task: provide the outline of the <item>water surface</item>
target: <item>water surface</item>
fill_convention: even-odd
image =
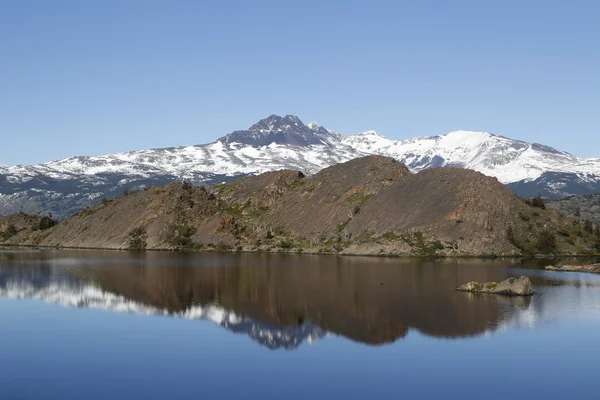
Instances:
[[[430,260],[294,255],[141,253],[74,251],[4,251],[0,252],[0,399],[203,398],[225,397],[296,398],[400,398],[504,398],[515,395],[554,398],[593,396],[594,392],[600,335],[600,275],[543,271],[546,261],[492,260]],[[470,280],[496,281],[523,274],[531,278],[536,295],[529,299],[454,292],[455,287]]]

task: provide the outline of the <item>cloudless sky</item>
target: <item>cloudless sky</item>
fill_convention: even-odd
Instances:
[[[348,133],[373,129],[390,138],[397,139],[445,133],[459,129],[487,131],[518,139],[543,143],[583,156],[600,158],[600,2],[587,1],[324,1],[86,0],[0,0],[0,164],[30,164],[76,155],[96,155],[136,149],[208,143],[234,130],[244,129],[270,114],[296,114],[306,123],[315,120],[329,128]]]

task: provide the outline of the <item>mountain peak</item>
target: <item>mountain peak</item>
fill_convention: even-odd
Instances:
[[[385,137],[383,136],[374,130],[369,130],[367,131],[361,132],[354,134],[354,136],[361,137],[374,137],[380,139]]]
[[[253,125],[248,129],[251,131],[275,131],[288,129],[293,128],[299,128],[306,127],[298,117],[293,115],[287,115],[283,117],[273,114],[266,118],[261,120]]]
[[[321,126],[318,122],[314,121],[311,121],[311,122],[307,124],[307,128],[308,127],[313,130],[317,130],[317,129],[321,128]]]
[[[317,126],[310,127],[305,125],[297,116],[291,115],[287,115],[283,117],[273,114],[268,117],[263,119],[251,126],[248,130],[242,131],[236,131],[220,139],[223,143],[240,143],[260,147],[272,144],[299,146],[322,145],[327,143],[324,139],[324,135],[328,135],[327,129]]]

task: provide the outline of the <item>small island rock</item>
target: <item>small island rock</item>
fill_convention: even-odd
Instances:
[[[535,294],[531,287],[531,283],[528,277],[522,276],[518,278],[511,277],[499,283],[493,282],[482,283],[476,282],[469,282],[455,289],[458,291],[462,291],[478,293],[487,293],[511,296],[529,296]]]
[[[545,267],[546,270],[555,271],[578,272],[596,273],[600,273],[600,264],[578,265],[562,265],[558,264],[560,265],[552,266],[552,265]]]

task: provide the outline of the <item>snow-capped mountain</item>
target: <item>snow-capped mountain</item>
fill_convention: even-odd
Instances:
[[[390,140],[373,131],[346,135],[322,127],[316,123],[304,124],[298,117],[273,115],[244,130],[233,132],[210,144],[135,151],[92,157],[74,157],[37,165],[0,167],[0,215],[22,211],[27,213],[50,212],[57,217],[66,217],[85,207],[99,202],[101,198],[118,196],[124,191],[181,180],[190,180],[196,184],[212,184],[230,180],[236,177],[282,169],[295,169],[310,174],[337,163],[372,154],[394,157],[416,172],[426,168],[442,166],[454,166],[473,169],[497,178],[522,196],[543,195],[557,197],[568,195],[600,192],[600,159],[585,159],[539,144],[532,144],[483,132],[457,131],[435,137],[420,137],[403,141]]]
[[[600,158],[592,159],[579,158],[567,153],[541,144],[524,142],[485,132],[456,131],[443,135],[428,137],[420,137],[403,141],[396,141],[387,139],[373,131],[358,134],[343,136],[342,142],[364,153],[386,155],[397,159],[416,172],[426,168],[451,166],[472,169],[497,178],[501,182],[506,184],[522,196],[533,196],[539,194],[554,197],[600,191]]]

